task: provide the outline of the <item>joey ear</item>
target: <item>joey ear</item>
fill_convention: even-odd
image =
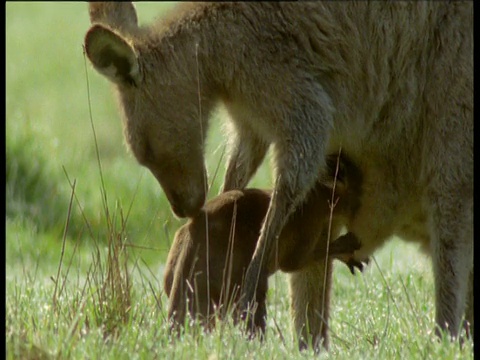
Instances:
[[[133,47],[121,36],[104,26],[97,24],[90,28],[85,37],[85,49],[87,56],[97,71],[108,78],[112,82],[119,84],[137,85],[140,80],[140,75],[138,59],[137,55]]]

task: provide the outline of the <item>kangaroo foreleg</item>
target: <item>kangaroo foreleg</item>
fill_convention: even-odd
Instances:
[[[332,260],[328,259],[327,261],[321,260],[302,270],[289,274],[289,282],[291,314],[292,320],[295,330],[300,350],[305,349],[312,346],[316,353],[320,351],[321,346],[327,349],[329,345],[328,326],[330,303],[330,299],[332,276]]]

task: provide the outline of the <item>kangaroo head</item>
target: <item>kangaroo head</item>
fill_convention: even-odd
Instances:
[[[120,108],[124,118],[124,129],[126,141],[138,162],[149,169],[161,185],[171,205],[173,212],[179,217],[194,216],[203,206],[206,195],[206,172],[204,162],[204,143],[208,114],[201,114],[199,109],[209,109],[207,89],[202,88],[202,99],[199,98],[198,86],[202,72],[195,65],[195,53],[184,54],[178,47],[174,48],[167,42],[163,44],[160,35],[148,29],[134,29],[136,18],[132,18],[133,7],[127,7],[130,30],[123,33],[119,21],[113,20],[91,5],[90,10],[92,19],[98,19],[99,23],[94,23],[85,36],[85,53],[95,69],[113,83],[117,91]],[[193,51],[194,47],[189,46],[187,51]],[[185,63],[193,58],[193,64]]]

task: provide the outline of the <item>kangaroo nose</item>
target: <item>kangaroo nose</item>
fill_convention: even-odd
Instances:
[[[175,204],[171,204],[172,211],[173,211],[175,215],[179,218],[183,218],[187,217],[186,213],[184,212],[182,208],[179,207]]]
[[[174,191],[170,196],[170,202],[172,210],[177,217],[182,218],[189,217],[193,217],[199,212],[203,205],[205,200],[205,196],[189,197],[185,199],[176,193]]]

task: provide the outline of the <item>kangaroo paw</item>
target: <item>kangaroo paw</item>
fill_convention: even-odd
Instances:
[[[346,234],[341,236],[334,241],[330,245],[330,255],[334,256],[342,254],[352,254],[353,256],[354,251],[359,250],[362,245],[356,235],[350,232]]]
[[[364,266],[369,264],[369,259],[364,260],[362,261],[358,261],[352,257],[346,261],[344,261],[347,266],[352,274],[353,275],[355,275],[354,269],[356,268],[361,272],[363,272]]]
[[[362,245],[356,235],[350,232],[346,234],[341,236],[331,243],[330,248],[330,255],[336,259],[341,261],[346,264],[352,274],[355,275],[355,267],[362,273],[364,268],[368,264],[370,260],[368,258],[359,260],[354,256],[355,251],[360,249]]]

